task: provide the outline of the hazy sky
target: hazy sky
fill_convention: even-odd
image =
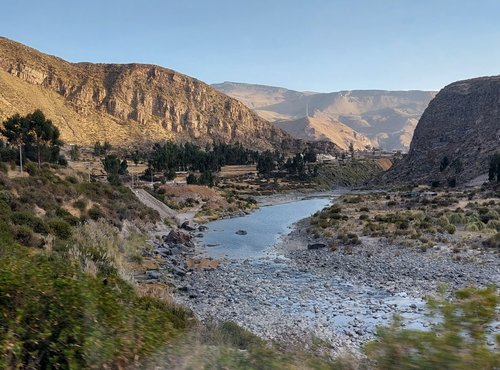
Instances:
[[[0,34],[50,54],[56,55],[70,61],[113,62],[139,62],[156,64],[173,69],[210,83],[234,81],[282,86],[297,90],[330,91],[349,89],[438,89],[453,81],[477,76],[500,74],[500,0],[288,0],[181,0],[177,1],[143,0],[63,0],[15,0],[1,3]]]

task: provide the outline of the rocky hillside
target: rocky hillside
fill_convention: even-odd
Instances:
[[[244,104],[217,91],[205,83],[172,70],[153,65],[133,64],[110,64],[70,63],[56,57],[47,55],[5,38],[0,38],[0,120],[17,113],[25,114],[39,107],[60,128],[63,140],[70,143],[91,144],[98,140],[107,140],[117,145],[166,139],[208,141],[241,142],[246,146],[263,149],[282,146],[290,140],[289,136],[252,112]]]
[[[274,122],[276,126],[287,132],[293,137],[309,141],[330,141],[336,144],[340,149],[347,150],[352,142],[355,150],[363,150],[367,146],[371,146],[371,141],[365,136],[358,133],[349,127],[340,122],[318,115],[311,117],[304,117],[293,120],[278,121]]]
[[[309,117],[316,117],[333,122],[328,139],[342,146],[342,142],[351,139],[346,137],[337,142],[337,138],[343,136],[343,132],[349,132],[352,136],[352,131],[356,132],[360,140],[354,141],[355,146],[361,147],[365,145],[365,137],[369,139],[371,146],[389,150],[408,150],[414,129],[421,115],[431,99],[435,96],[435,92],[429,91],[402,91],[358,90],[327,93],[301,92],[276,87],[236,83],[232,82],[226,82],[211,86],[241,101],[254,110],[263,118],[273,121],[295,121],[306,116],[307,110]],[[335,127],[336,121],[350,128],[350,132]]]
[[[478,176],[488,172],[489,158],[496,150],[500,150],[500,76],[494,76],[455,82],[442,89],[432,101],[422,116],[415,130],[409,153],[404,160],[395,166],[384,176],[383,180],[390,181],[429,183],[433,181],[439,181],[444,184],[455,179],[458,184],[462,184]]]

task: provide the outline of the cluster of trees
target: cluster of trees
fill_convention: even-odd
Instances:
[[[211,187],[214,185],[214,177],[211,171],[205,171],[199,176],[194,175],[196,174],[189,174],[186,179],[187,184],[191,184],[204,185]]]
[[[259,154],[257,162],[257,169],[259,173],[266,176],[270,175],[274,171],[285,171],[290,174],[302,177],[316,173],[317,167],[315,166],[311,168],[308,164],[315,163],[317,159],[314,151],[312,148],[308,148],[302,153],[296,153],[294,157],[286,159],[285,154],[278,152],[265,151]]]
[[[3,122],[3,128],[0,129],[0,133],[7,139],[7,146],[4,142],[0,145],[2,160],[14,160],[19,152],[19,162],[22,167],[23,158],[38,162],[39,167],[42,162],[58,162],[61,164],[66,164],[65,158],[60,155],[60,148],[63,144],[60,138],[60,132],[53,124],[51,120],[47,119],[41,110],[35,110],[34,112],[23,116],[17,114],[9,118]]]
[[[244,148],[240,143],[233,144],[215,143],[204,148],[192,143],[179,144],[172,142],[156,143],[150,153],[141,153],[137,150],[129,157],[136,163],[143,157],[148,163],[148,168],[142,178],[147,179],[153,179],[153,174],[162,173],[164,179],[174,179],[176,171],[200,172],[201,176],[190,175],[187,182],[208,185],[213,185],[213,172],[219,171],[223,165],[244,165],[256,163],[258,172],[262,175],[268,176],[274,171],[285,171],[289,174],[303,176],[314,173],[316,168],[311,169],[308,164],[316,162],[316,155],[313,148],[308,148],[302,153],[298,153],[293,157],[287,159],[283,153],[276,151],[268,151],[260,152]]]
[[[255,161],[259,154],[258,152],[246,149],[240,144],[232,144],[216,143],[203,149],[198,145],[190,143],[180,144],[169,141],[169,142],[155,144],[151,152],[143,156],[147,158],[149,167],[155,172],[165,172],[173,169],[176,171],[197,171],[201,172],[210,171],[219,171],[222,166],[227,165],[242,165],[252,163]],[[136,151],[134,154],[134,161],[142,156]]]
[[[112,146],[108,141],[103,141],[105,142],[101,144],[100,140],[99,142],[98,140],[94,145],[94,155],[96,156],[100,156],[105,155],[111,150]]]

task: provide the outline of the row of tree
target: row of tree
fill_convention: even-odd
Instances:
[[[136,150],[126,157],[137,163],[142,160],[148,161],[148,168],[143,177],[154,179],[154,174],[161,173],[165,179],[174,179],[177,171],[199,172],[202,176],[189,178],[194,183],[213,183],[213,172],[217,172],[225,165],[244,165],[256,163],[259,174],[268,176],[275,171],[285,171],[289,174],[303,176],[308,172],[307,164],[316,162],[316,155],[313,149],[309,147],[301,153],[297,153],[294,157],[288,158],[282,153],[277,151],[268,151],[260,152],[245,148],[239,143],[234,144],[214,143],[203,148],[193,143],[180,144],[169,141],[162,143],[156,143],[150,152],[142,152]],[[45,117],[42,111],[38,110],[23,116],[16,114],[5,121],[0,132],[7,140],[7,145],[0,141],[0,160],[14,160],[16,156],[14,147],[18,149],[19,159],[21,166],[23,157],[39,163],[63,161],[60,155],[60,149],[63,143],[60,139],[60,133],[50,120]],[[103,143],[97,141],[94,146],[94,156],[104,156],[103,164],[111,183],[117,183],[120,175],[126,174],[127,160],[121,160],[114,154],[108,154],[111,149],[111,144],[107,140]],[[79,146],[73,145],[70,151],[71,160],[79,159]]]

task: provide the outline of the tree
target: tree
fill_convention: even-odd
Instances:
[[[500,182],[500,152],[497,151],[491,158],[490,160],[489,169],[489,181],[493,182],[494,181]]]
[[[23,173],[23,164],[22,147],[25,142],[26,135],[29,129],[27,120],[23,117],[17,114],[4,121],[4,127],[0,131],[0,132],[7,140],[10,145],[19,146],[19,152],[20,172]]]
[[[51,120],[46,119],[42,111],[41,110],[37,110],[32,113],[27,115],[26,119],[28,122],[28,144],[30,148],[33,142],[36,148],[36,154],[38,165],[40,168],[42,159],[42,151],[48,150],[49,161],[52,159],[57,160],[59,156],[59,150],[62,143],[59,138],[60,134],[58,128],[54,126]]]
[[[25,155],[29,160],[37,160],[39,167],[42,161],[42,157],[46,157],[47,161],[55,162],[58,160],[60,147],[63,144],[59,138],[60,134],[58,129],[53,124],[51,120],[46,119],[42,111],[38,110],[23,117],[18,114],[11,117],[4,122],[4,127],[0,131],[6,138],[9,144],[19,147],[21,172],[22,170],[22,156],[23,152],[22,147],[24,146]]]
[[[261,174],[265,175],[269,175],[275,168],[276,166],[273,155],[270,151],[266,151],[262,153],[259,156],[257,163],[257,171]]]
[[[110,184],[115,185],[120,185],[121,183],[119,176],[126,174],[128,166],[126,160],[121,161],[116,155],[112,154],[110,155],[106,155],[102,162],[105,170],[108,176],[108,180]]]
[[[348,149],[351,155],[351,158],[354,158],[354,154],[355,150],[354,151],[354,146],[353,142],[351,142],[349,143],[349,147]]]
[[[70,157],[72,161],[77,161],[79,158],[79,147],[76,145],[71,145],[70,153]]]
[[[112,146],[108,141],[104,141],[104,142],[102,145],[98,140],[94,145],[94,154],[95,156],[106,155],[109,150],[111,150]]]
[[[164,172],[164,177],[169,181],[174,180],[176,176],[176,171],[174,169],[170,168]]]
[[[447,156],[443,157],[443,158],[440,163],[440,172],[442,172],[447,168],[450,163],[450,162]]]
[[[309,147],[307,151],[305,151],[304,156],[303,158],[306,163],[313,163],[317,161],[317,156],[314,150],[315,149],[313,149]]]

